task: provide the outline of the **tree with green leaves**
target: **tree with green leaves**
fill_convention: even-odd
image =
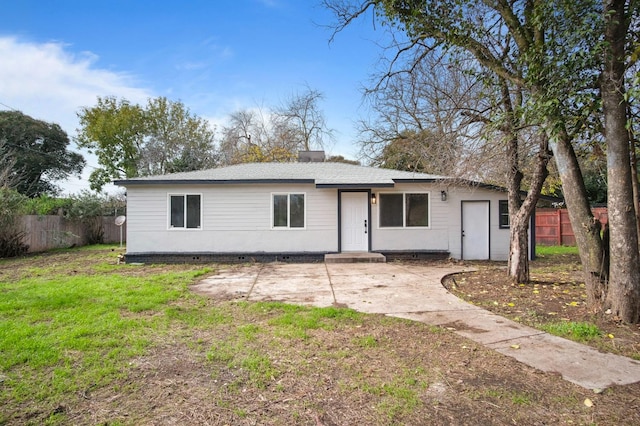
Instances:
[[[98,98],[96,107],[82,108],[78,115],[80,122],[77,139],[78,146],[88,149],[97,155],[100,167],[92,172],[90,177],[91,189],[100,190],[107,183],[116,179],[202,169],[215,166],[217,159],[214,147],[214,132],[205,120],[192,114],[181,102],[171,101],[163,97],[150,99],[145,107],[133,104],[126,100],[113,97]]]
[[[30,197],[34,197],[43,194],[55,194],[60,190],[54,182],[67,178],[71,175],[80,175],[85,164],[84,158],[79,154],[69,150],[69,138],[59,125],[35,119],[18,111],[0,111],[0,153],[2,168],[3,181],[12,186],[20,193]]]
[[[214,149],[214,132],[207,121],[190,113],[187,107],[180,102],[171,101],[163,97],[149,99],[144,112],[144,117],[146,126],[145,141],[141,157],[142,166],[145,174],[162,174],[198,170],[213,167],[216,163],[217,158]]]
[[[118,178],[128,178],[138,176],[141,151],[143,146],[145,130],[144,113],[143,109],[137,105],[133,105],[125,99],[119,100],[114,97],[98,97],[96,106],[89,108],[82,108],[78,115],[81,126],[78,130],[77,143],[79,147],[86,148],[97,156],[100,167],[92,171],[89,178],[92,189],[99,191],[107,183]]]

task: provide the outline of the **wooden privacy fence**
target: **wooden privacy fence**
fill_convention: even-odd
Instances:
[[[541,245],[564,245],[568,246],[576,244],[575,236],[569,218],[567,209],[550,209],[537,209],[535,219],[535,236],[536,244]],[[593,215],[604,225],[608,220],[607,211],[606,207],[592,208]]]
[[[29,247],[28,252],[40,252],[55,248],[60,248],[86,245],[88,242],[88,233],[87,226],[79,221],[69,220],[61,216],[49,216],[29,215],[22,217],[22,223],[26,234],[23,240]],[[105,243],[120,243],[120,227],[115,225],[115,217],[111,216],[101,217]],[[123,243],[125,241],[126,233],[126,222],[122,230]]]

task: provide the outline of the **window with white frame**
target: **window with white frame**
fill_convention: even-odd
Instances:
[[[379,196],[379,224],[381,228],[388,227],[429,227],[430,223],[429,212],[429,193],[381,193]]]
[[[284,193],[282,194],[272,194],[272,226],[275,228],[305,228],[305,193]]]
[[[169,217],[169,226],[173,229],[201,229],[202,214],[201,207],[201,194],[170,194],[169,197]]]

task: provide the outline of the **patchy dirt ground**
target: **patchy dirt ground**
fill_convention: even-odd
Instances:
[[[145,355],[129,360],[127,369],[107,385],[70,392],[64,401],[1,401],[7,424],[43,424],[53,412],[63,416],[63,424],[142,425],[307,425],[320,426],[366,424],[371,425],[536,425],[567,424],[640,425],[640,384],[611,388],[598,394],[566,382],[556,375],[542,373],[465,339],[445,329],[378,315],[368,315],[351,319],[325,318],[322,327],[310,328],[302,335],[288,333],[283,321],[292,318],[296,324],[307,317],[290,317],[282,308],[197,297],[184,297],[170,307],[193,320],[172,322],[169,332],[153,337],[154,343]],[[535,284],[510,286],[500,265],[479,265],[479,272],[456,277],[448,285],[466,298],[502,314],[529,323],[551,319],[578,321],[591,319],[583,308],[577,259],[567,259],[534,265]],[[73,265],[69,273],[139,274],[193,267],[184,265],[148,266],[125,270],[117,268],[113,252],[67,251],[21,260],[0,262],[0,281],[14,280],[31,273],[48,273]],[[612,324],[602,317],[599,327],[616,337],[603,339],[618,353],[637,354],[638,328]],[[215,309],[221,321],[204,326],[197,318]],[[105,258],[114,265],[104,267]]]
[[[444,281],[444,285],[454,294],[476,305],[524,324],[539,328],[544,324],[568,322],[583,322],[595,325],[601,331],[600,335],[582,343],[595,347],[603,351],[619,354],[640,360],[640,325],[623,324],[606,314],[594,315],[587,309],[585,288],[582,276],[582,268],[578,255],[555,255],[551,258],[540,257],[532,263],[530,268],[532,282],[526,284],[512,283],[506,275],[506,268],[505,264],[485,263],[476,264],[477,272],[456,275]]]

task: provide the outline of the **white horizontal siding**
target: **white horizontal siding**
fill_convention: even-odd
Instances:
[[[158,252],[332,252],[338,249],[337,189],[318,189],[311,185],[164,185],[146,187],[132,186],[127,189],[128,216],[127,221],[127,249],[129,253]],[[506,199],[506,193],[481,188],[447,187],[435,184],[398,184],[395,188],[372,191],[378,194],[390,192],[430,192],[430,225],[429,229],[415,228],[387,229],[379,227],[378,205],[371,205],[371,249],[376,251],[411,250],[447,250],[455,258],[461,257],[461,201],[466,200],[490,200],[490,255],[492,260],[504,260],[508,257],[509,229],[498,229],[498,200]],[[171,194],[190,193],[202,194],[203,223],[200,230],[168,230],[167,195]],[[306,193],[306,229],[271,229],[272,193],[301,192]],[[441,201],[440,190],[447,190],[447,201]]]
[[[387,250],[391,251],[432,250],[449,250],[449,225],[448,221],[449,207],[447,203],[441,201],[440,192],[442,188],[437,184],[398,184],[393,188],[378,190],[377,195],[382,193],[429,192],[430,214],[428,229],[411,227],[401,228],[381,228],[379,224],[379,204],[372,205],[372,221],[374,226],[372,238],[372,250],[381,251]]]
[[[128,211],[127,250],[132,253],[153,252],[320,252],[337,250],[337,190],[318,190],[312,185],[168,185],[143,187],[131,186],[127,192]],[[290,192],[305,193],[306,215],[306,229],[271,229],[271,193]],[[168,229],[168,194],[183,193],[202,194],[202,229]]]
[[[452,258],[461,258],[461,201],[466,200],[488,200],[490,204],[490,259],[495,260],[504,260],[508,259],[509,241],[509,229],[499,229],[499,212],[498,201],[506,199],[506,193],[484,188],[456,187],[445,187],[437,183],[427,184],[399,184],[391,190],[380,190],[376,193],[430,192],[430,229],[412,228],[379,228],[378,205],[372,205],[372,221],[374,225],[372,240],[372,249],[381,251],[386,250],[445,250],[450,252]],[[447,191],[447,201],[441,201],[441,190]]]
[[[505,260],[508,258],[509,244],[509,229],[499,229],[499,200],[503,200],[507,199],[507,193],[483,188],[458,187],[460,188],[451,188],[448,192],[448,198],[447,202],[450,206],[451,212],[449,216],[450,229],[449,238],[449,242],[451,257],[456,258],[461,258],[462,252],[462,239],[461,234],[462,222],[462,214],[461,209],[462,201],[489,201],[490,205],[490,210],[489,214],[490,222],[490,227],[489,231],[490,239],[490,250],[489,254],[491,260]]]

